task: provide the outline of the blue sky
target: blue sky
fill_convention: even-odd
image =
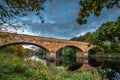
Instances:
[[[70,39],[75,36],[79,36],[82,35],[87,32],[92,32],[96,30],[102,24],[108,21],[113,21],[117,20],[117,17],[120,16],[120,9],[115,8],[108,10],[104,8],[102,11],[100,16],[98,17],[96,17],[92,15],[88,18],[88,23],[84,25],[80,25],[76,22],[76,18],[77,18],[80,7],[79,2],[79,0],[52,0],[54,1],[50,2],[49,1],[44,4],[45,8],[45,10],[41,12],[41,14],[45,20],[45,21],[42,25],[40,18],[35,15],[33,14],[35,13],[30,13],[26,16],[22,17],[18,16],[14,19],[20,22],[18,23],[26,24],[21,26],[23,26],[23,28],[18,29],[17,32],[19,33],[33,35],[41,36],[45,37],[49,37],[63,39]],[[13,29],[9,28],[11,31],[15,31]],[[24,32],[22,32],[23,30],[24,28]]]

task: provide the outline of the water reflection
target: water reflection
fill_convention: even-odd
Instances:
[[[100,64],[100,63],[104,63],[101,65],[101,71],[100,72],[102,73],[102,76],[106,77],[108,80],[120,80],[120,59],[119,58],[92,58],[92,59],[89,59],[89,61],[90,63],[89,64],[91,64],[92,63],[92,65],[94,65],[94,63],[97,63],[98,62]],[[93,62],[92,62],[93,61]]]
[[[93,67],[98,67],[103,65],[104,63],[104,61],[100,59],[98,60],[90,58],[88,58],[88,64]]]

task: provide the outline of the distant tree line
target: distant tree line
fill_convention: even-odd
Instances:
[[[111,51],[116,52],[114,51],[119,52],[120,52],[120,17],[118,17],[117,21],[113,22],[108,22],[104,23],[94,32],[87,32],[85,35],[77,37],[73,37],[71,40],[75,41],[79,41],[88,42],[91,44],[93,44],[101,47],[105,49],[106,52],[113,52]]]

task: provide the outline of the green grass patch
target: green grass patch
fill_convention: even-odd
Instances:
[[[14,54],[2,53],[0,53],[0,80],[102,80],[102,78],[97,71],[87,72],[75,73],[77,72],[71,72],[64,70],[58,69],[54,66],[49,67],[49,68],[44,64],[43,64],[40,62],[33,62],[35,61],[26,62],[24,61],[24,57],[19,57]]]

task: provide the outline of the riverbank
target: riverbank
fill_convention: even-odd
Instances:
[[[101,80],[101,77],[97,71],[87,72],[84,71],[80,73],[71,72],[64,70],[58,69],[54,66],[48,67],[40,62],[29,61],[25,62],[24,59],[24,57],[19,57],[14,54],[2,53],[0,53],[0,80],[34,80],[32,79],[37,80]]]
[[[95,54],[97,55],[92,55],[88,57],[95,58],[115,58],[120,59],[120,53],[116,53],[108,54],[110,53],[106,54],[100,55]]]

